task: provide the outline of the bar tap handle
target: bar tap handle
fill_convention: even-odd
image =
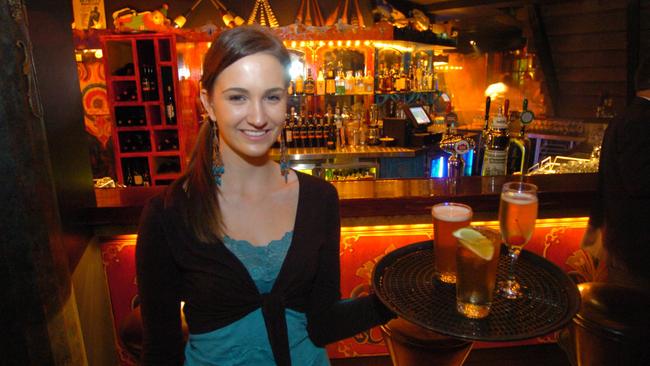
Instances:
[[[474,148],[474,140],[470,138],[466,139],[464,135],[456,133],[444,135],[440,143],[440,148],[451,155],[447,161],[448,177],[458,177],[463,176],[464,166],[465,168],[465,162],[462,156],[469,151]]]
[[[485,119],[484,131],[487,131],[489,124],[489,115],[491,102],[491,98],[489,95],[486,99],[485,110],[485,116],[484,121]]]
[[[530,167],[531,141],[526,135],[526,126],[534,121],[534,114],[527,109],[528,104],[528,100],[524,98],[523,103],[522,111],[520,115],[521,129],[519,135],[511,140],[512,142],[520,152],[521,159],[518,173],[525,175]]]

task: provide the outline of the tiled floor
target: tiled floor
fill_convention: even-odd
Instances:
[[[472,350],[463,366],[490,366],[494,365],[503,366],[571,366],[563,350],[555,344],[527,346],[505,348]],[[393,366],[389,356],[383,357],[368,357],[349,359],[340,359],[331,361],[332,366]]]

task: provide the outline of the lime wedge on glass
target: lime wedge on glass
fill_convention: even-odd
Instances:
[[[467,227],[456,230],[453,234],[463,246],[471,251],[479,257],[486,260],[491,260],[494,254],[494,249],[492,241],[476,230]]]

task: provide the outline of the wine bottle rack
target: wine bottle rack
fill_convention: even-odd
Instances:
[[[117,178],[120,183],[129,186],[146,186],[167,185],[179,176],[186,160],[183,155],[184,147],[183,133],[179,128],[181,115],[179,106],[178,77],[175,36],[167,34],[139,34],[137,35],[108,35],[101,38],[103,49],[109,103],[113,119],[113,136]]]

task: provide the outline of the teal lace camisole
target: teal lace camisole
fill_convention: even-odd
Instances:
[[[185,366],[213,365],[226,366],[244,365],[249,366],[271,366],[275,364],[261,309],[259,308],[227,326],[206,333],[198,334],[190,334],[185,349]],[[270,292],[279,273],[293,236],[293,232],[289,231],[281,239],[271,241],[267,246],[253,246],[249,241],[232,239],[226,236],[222,242],[245,266],[261,294]],[[292,365],[309,366],[321,366],[330,365],[325,349],[315,346],[308,337],[306,328],[307,322],[305,314],[287,308],[285,312]]]

